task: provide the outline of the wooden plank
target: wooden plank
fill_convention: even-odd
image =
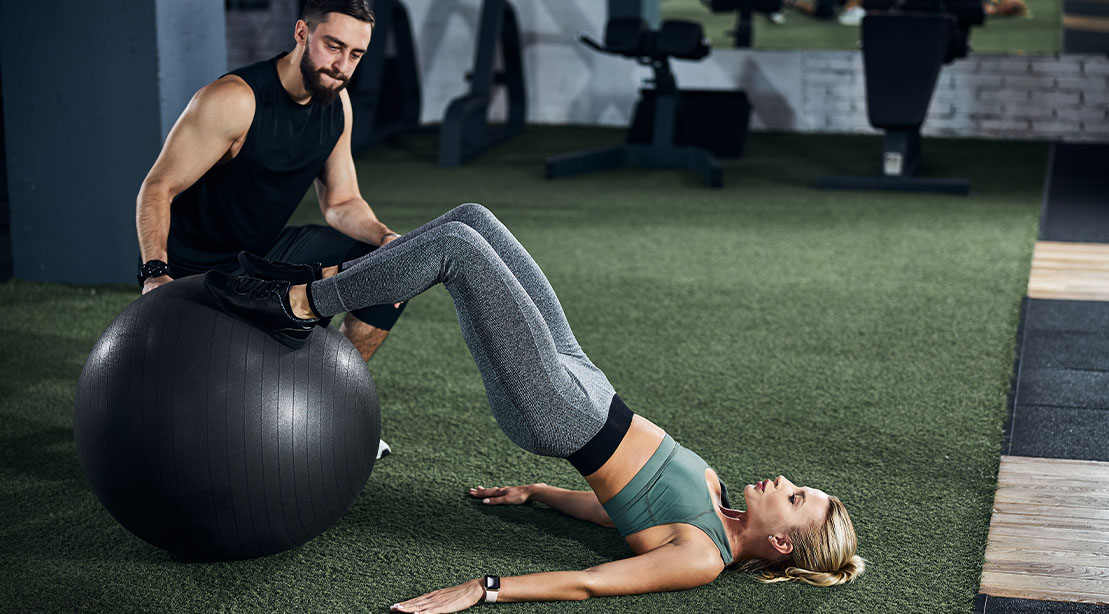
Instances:
[[[1030,472],[1026,474],[1009,474],[999,477],[998,483],[999,487],[1016,489],[1031,493],[1038,492],[1043,494],[1058,493],[1063,496],[1078,493],[1088,493],[1093,496],[1109,495],[1109,491],[1104,482],[1105,478],[1099,480],[1094,478],[1062,479],[1053,476]]]
[[[1106,480],[1109,479],[1109,475],[1099,476],[1094,472],[1089,471],[1090,475],[1077,475],[1078,471],[1061,476],[1046,473],[1042,470],[1033,469],[1015,470],[1008,467],[1004,473],[998,473],[999,485],[1014,485],[1022,487],[1069,488],[1089,488],[1105,490],[1109,490],[1106,486]],[[1035,477],[1040,477],[1042,481],[1036,482]]]
[[[1034,254],[1039,253],[1080,253],[1109,255],[1109,244],[1102,243],[1061,241],[1037,241],[1034,246]]]
[[[1069,496],[1064,499],[1055,494],[1042,494],[1031,491],[1012,489],[999,489],[995,495],[995,501],[1010,503],[1022,503],[1028,505],[1054,506],[1061,508],[1077,507],[1082,508],[1109,508],[1109,495],[1101,496],[1087,496],[1077,495]]]
[[[1032,549],[1022,539],[1018,544],[1011,546],[1003,546],[993,541],[988,544],[986,550],[986,564],[993,564],[1014,562],[1037,563],[1048,563],[1099,567],[1109,569],[1109,553],[1084,552],[1060,548],[1052,544],[1052,549]]]
[[[1103,291],[1099,288],[1093,288],[1071,285],[1064,288],[1047,288],[1033,285],[1031,281],[1026,295],[1032,299],[1055,300],[1081,300],[1105,302],[1109,300],[1109,291]]]
[[[991,590],[1002,587],[1032,591],[1049,591],[1070,593],[1088,598],[1094,598],[1109,603],[1109,581],[1103,580],[1067,578],[1027,574],[1016,574],[988,571],[982,573],[981,592],[992,594]]]
[[[1001,526],[1032,526],[1056,529],[1074,529],[1096,531],[1109,535],[1109,520],[1102,520],[1076,517],[1060,514],[1044,514],[1040,515],[1022,514],[1008,514],[995,512],[991,520],[991,527],[995,524]]]
[[[986,561],[983,571],[1023,575],[1071,579],[1076,579],[1106,582],[1105,587],[1109,591],[1109,568],[1093,566],[1087,566],[1054,562],[1004,561]]]
[[[1069,541],[1103,543],[1109,538],[1104,531],[1088,531],[1072,529],[1060,529],[1050,528],[1034,525],[1021,526],[995,525],[991,524],[989,531],[990,535],[1004,535],[1018,537],[1038,537],[1064,539]]]
[[[1038,474],[1071,479],[1086,479],[1109,480],[1109,463],[1096,461],[1077,461],[1060,459],[1054,462],[1050,459],[1030,458],[1025,458],[1010,456],[1002,456],[998,475],[1014,474],[1012,475]],[[1106,483],[1109,488],[1109,482]]]
[[[1109,18],[1105,18],[1084,16],[1063,15],[1063,26],[1067,29],[1090,32],[1109,33]]]
[[[981,592],[997,596],[1098,603],[1109,603],[1109,463],[1006,456],[1002,456],[981,579]]]
[[[1050,550],[1057,549],[1061,551],[1079,552],[1089,554],[1109,556],[1109,543],[1086,542],[1063,539],[1051,539],[1036,537],[997,535],[991,533],[988,538],[987,548],[994,546],[1002,548],[1026,548],[1032,550]]]
[[[1021,503],[995,502],[992,509],[994,513],[1021,515],[1057,517],[1064,514],[1072,518],[1088,518],[1098,520],[1109,520],[1109,509],[1101,509],[1078,507],[1065,507],[1061,510],[1056,508],[1064,506],[1030,505]]]
[[[998,586],[990,586],[981,588],[979,591],[996,597],[1002,597],[1048,601],[1060,601],[1076,603],[1109,604],[1102,595],[1095,594],[1084,594],[1071,591],[1058,591],[1047,589],[1027,589]]]
[[[1028,286],[1028,296],[1032,298],[1054,299],[1109,300],[1109,246],[1102,244],[1051,242],[1042,241],[1035,244]],[[1109,20],[1103,19],[1104,23],[1109,24]]]
[[[1002,455],[1001,458],[1007,466],[1038,465],[1047,468],[1053,467],[1080,466],[1095,468],[1102,468],[1109,473],[1109,462],[1089,460],[1052,458],[1011,455]]]

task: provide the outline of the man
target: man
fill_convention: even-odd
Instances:
[[[328,267],[355,259],[399,236],[378,219],[360,193],[350,148],[352,113],[346,86],[371,40],[374,18],[366,0],[309,0],[294,30],[296,48],[273,59],[237,69],[199,90],[172,128],[160,154],[140,188],[137,200],[137,224],[142,264],[139,275],[144,294],[176,278],[216,270],[238,273],[253,262],[237,258],[240,250],[262,255],[266,259]],[[374,354],[403,310],[403,304],[374,306],[347,314],[340,328],[367,360]],[[284,227],[313,181],[327,226]],[[268,264],[254,260],[254,268]],[[380,456],[388,447],[381,441]]]

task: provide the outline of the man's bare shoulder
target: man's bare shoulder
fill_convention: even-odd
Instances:
[[[352,105],[349,94],[346,88],[340,91],[340,98],[346,118],[350,118],[352,114]]]
[[[245,81],[236,75],[226,75],[198,90],[190,104],[190,111],[202,122],[216,125],[229,131],[245,132],[252,122],[255,110],[255,97],[252,89]]]

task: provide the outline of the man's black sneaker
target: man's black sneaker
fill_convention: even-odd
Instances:
[[[265,280],[247,276],[234,276],[220,271],[212,270],[205,274],[205,286],[223,311],[265,331],[272,337],[287,346],[295,349],[303,346],[315,326],[321,318],[307,320],[294,317],[287,301],[288,292],[291,284],[283,280]]]
[[[318,263],[315,265],[286,263],[274,260],[268,260],[249,252],[241,251],[238,255],[238,262],[249,276],[267,280],[281,280],[286,281],[293,285],[307,284],[322,278],[322,264]]]

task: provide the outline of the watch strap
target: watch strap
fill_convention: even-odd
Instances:
[[[167,263],[161,260],[155,259],[144,262],[140,267],[138,277],[138,281],[141,285],[146,279],[158,277],[166,275],[170,275],[170,269]]]

